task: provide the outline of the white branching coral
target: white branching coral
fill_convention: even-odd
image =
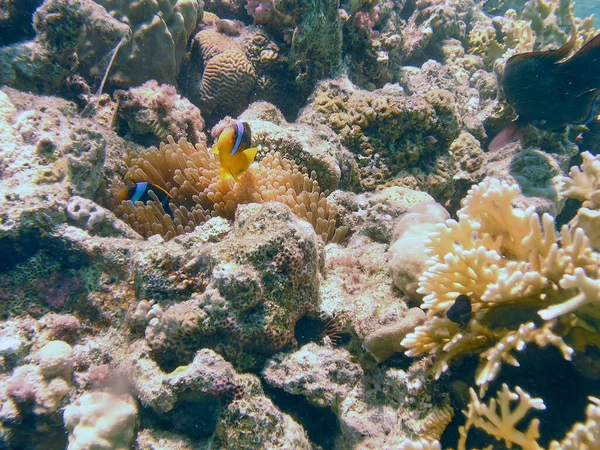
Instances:
[[[458,449],[463,450],[467,449],[467,441],[469,430],[473,427],[481,429],[498,440],[503,440],[507,448],[511,448],[514,443],[525,450],[541,450],[538,440],[540,436],[539,430],[540,420],[533,417],[528,424],[522,423],[536,410],[546,410],[543,399],[534,398],[517,386],[514,393],[504,383],[501,390],[497,392],[496,397],[491,399],[488,404],[483,403],[474,390],[470,389],[471,400],[465,413],[467,420],[465,425],[459,429],[460,437],[458,444]],[[582,423],[576,423],[566,435],[562,441],[552,441],[547,450],[591,450],[600,448],[600,399],[593,397],[589,397],[590,402],[586,409],[586,420]]]
[[[581,153],[582,161],[581,167],[574,166],[570,169],[569,176],[560,178],[561,194],[562,198],[571,198],[583,201],[582,206],[570,224],[575,227],[580,227],[585,230],[594,248],[600,249],[600,155],[593,155],[588,151]]]
[[[583,207],[595,209],[600,209],[600,155],[592,155],[589,151],[581,153],[582,163],[580,167],[574,165],[569,172],[569,176],[560,178],[562,185],[561,195],[568,198],[574,198],[583,201]]]
[[[470,389],[471,401],[468,406],[466,425],[460,429],[461,437],[457,448],[465,450],[468,431],[473,426],[482,429],[499,440],[503,440],[509,449],[514,443],[526,450],[537,450],[541,449],[537,442],[540,435],[539,430],[539,418],[532,419],[524,431],[520,431],[517,427],[520,423],[531,410],[546,410],[542,398],[533,398],[519,387],[516,387],[516,392],[511,392],[507,385],[503,384],[501,389],[497,394],[497,398],[492,398],[488,404],[482,403],[473,389]],[[516,406],[512,409],[511,402],[517,402]]]
[[[589,397],[590,402],[586,409],[586,421],[583,423],[576,423],[561,442],[554,441],[549,445],[549,450],[569,450],[596,449],[600,448],[600,399],[593,397]]]
[[[427,312],[427,320],[401,342],[410,357],[429,352],[434,357],[433,370],[438,378],[448,367],[452,360],[466,354],[480,354],[481,360],[476,376],[476,383],[483,393],[488,385],[498,374],[503,363],[519,365],[515,354],[531,343],[541,347],[549,345],[557,347],[565,359],[570,359],[573,352],[572,345],[586,346],[585,342],[575,342],[574,331],[581,327],[596,336],[600,333],[600,280],[600,254],[593,249],[583,229],[565,224],[557,234],[554,218],[546,213],[540,218],[532,208],[522,209],[511,206],[519,193],[518,186],[492,179],[474,186],[463,201],[463,208],[458,211],[458,220],[449,220],[430,234],[425,246],[428,257],[425,271],[420,279],[418,292],[425,295],[422,306]],[[472,317],[468,323],[461,326],[448,318],[447,313],[459,295],[466,295],[471,299]]]
[[[495,346],[490,348],[481,354],[482,359],[477,377],[476,384],[481,386],[485,386],[496,377],[499,372],[503,362],[518,367],[519,363],[512,353],[513,350],[522,351],[527,343],[534,343],[540,347],[545,347],[548,345],[552,345],[558,348],[566,360],[571,360],[573,353],[573,349],[566,344],[561,337],[554,334],[551,330],[555,323],[550,321],[538,329],[533,322],[529,322],[521,325],[518,330],[508,332]]]

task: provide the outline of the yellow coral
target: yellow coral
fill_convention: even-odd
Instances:
[[[503,362],[519,365],[512,352],[521,350],[527,342],[540,346],[553,345],[569,360],[572,352],[568,342],[581,328],[600,334],[600,315],[596,312],[600,301],[600,254],[591,247],[589,240],[582,229],[564,225],[559,234],[555,230],[555,220],[546,213],[540,218],[532,209],[513,208],[512,203],[520,192],[517,186],[491,179],[474,186],[463,201],[463,207],[458,213],[458,221],[449,220],[430,234],[426,244],[427,268],[420,279],[418,292],[424,295],[422,308],[427,310],[427,321],[406,336],[402,343],[410,357],[429,352],[434,356],[433,370],[438,378],[453,359],[465,354],[480,353],[482,361],[478,369],[476,382],[483,390],[496,376]],[[464,329],[446,317],[446,313],[460,294],[470,296],[473,312],[471,321]]]
[[[487,67],[491,66],[494,62],[500,58],[507,58],[517,53],[532,51],[536,37],[536,33],[533,30],[529,21],[518,19],[517,13],[514,10],[510,9],[505,13],[500,30],[496,30],[495,26],[491,20],[482,20],[475,23],[469,34],[470,52],[482,56]]]
[[[271,152],[265,155],[257,165],[253,165],[237,183],[219,179],[219,163],[207,150],[203,143],[192,145],[183,138],[177,144],[170,136],[167,143],[162,143],[159,148],[153,147],[128,160],[129,169],[125,177],[126,184],[145,181],[160,187],[170,194],[172,199],[171,207],[172,215],[166,214],[157,198],[147,203],[126,201],[116,207],[116,212],[137,231],[144,236],[159,234],[168,239],[190,231],[213,216],[233,218],[238,204],[244,203],[276,201],[288,205],[295,214],[309,222],[325,242],[340,240],[345,235],[346,227],[336,228],[336,208],[330,205],[315,178],[315,174],[307,175],[292,161],[285,159],[277,152]]]

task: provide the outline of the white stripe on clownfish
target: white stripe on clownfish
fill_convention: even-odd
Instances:
[[[241,121],[237,121],[236,123],[236,127],[237,131],[236,138],[234,145],[230,153],[230,155],[234,155],[239,149],[241,144],[244,131],[244,127],[242,122]]]
[[[147,190],[148,184],[147,182],[138,182],[140,183],[136,183],[136,188],[134,193],[131,198],[131,202],[134,204],[141,199],[144,194]]]

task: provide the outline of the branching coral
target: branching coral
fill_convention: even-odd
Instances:
[[[600,399],[593,397],[589,397],[590,402],[586,410],[586,423],[576,423],[571,430],[567,434],[565,438],[560,442],[555,441],[551,442],[549,450],[572,450],[600,448]]]
[[[529,0],[524,6],[522,14],[522,18],[531,22],[531,27],[536,35],[535,50],[546,50],[552,48],[558,48],[570,41],[576,41],[575,50],[579,48],[586,42],[593,37],[595,33],[593,23],[593,17],[588,17],[584,19],[577,18],[574,13],[574,3],[570,1],[560,0]]]
[[[277,152],[268,152],[259,163],[252,166],[237,183],[219,178],[219,163],[207,150],[203,143],[192,145],[183,138],[177,144],[170,136],[167,143],[162,143],[159,148],[153,147],[137,156],[131,157],[127,163],[130,168],[125,177],[125,183],[148,182],[166,190],[172,197],[171,209],[172,215],[166,213],[157,198],[147,203],[126,201],[116,207],[116,212],[137,231],[144,236],[159,234],[166,239],[191,231],[198,225],[215,216],[232,218],[239,203],[260,203],[275,201],[286,204],[296,215],[312,224],[316,232],[325,241],[338,241],[345,235],[346,227],[336,228],[336,210],[327,200],[313,174],[307,175],[294,162],[284,158]]]
[[[581,19],[576,17],[573,12],[573,2],[561,0],[530,0],[524,6],[522,13],[517,14],[514,9],[507,10],[503,17],[497,17],[491,19],[481,13],[475,21],[469,33],[470,52],[482,56],[487,66],[492,66],[498,58],[505,59],[517,53],[538,50],[556,49],[571,41],[575,41],[574,51],[578,49],[593,37],[595,32],[592,22],[592,17]]]
[[[523,424],[518,424],[528,418],[533,410],[546,410],[543,399],[533,398],[519,387],[516,387],[516,392],[512,392],[504,383],[501,390],[497,394],[497,398],[492,398],[488,404],[482,403],[473,389],[470,389],[471,401],[466,412],[467,420],[466,425],[460,428],[460,439],[458,445],[459,450],[465,450],[468,433],[471,427],[476,427],[482,429],[499,440],[504,440],[506,447],[511,448],[512,444],[516,444],[525,450],[539,450],[543,448],[538,444],[540,420],[536,418],[531,419],[523,432]],[[552,441],[549,446],[549,450],[558,450],[593,449],[600,448],[600,399],[593,397],[589,397],[590,402],[586,409],[586,421],[582,423],[576,423],[561,442]],[[518,402],[515,407],[511,409],[511,403]]]
[[[569,177],[560,177],[561,187],[561,196],[564,198],[570,198],[582,201],[582,207],[578,210],[577,214],[570,225],[583,228],[591,241],[594,248],[600,249],[600,156],[595,156],[586,151],[581,154],[582,160],[581,167],[573,166],[569,173]]]
[[[481,402],[473,389],[470,390],[471,400],[467,413],[467,423],[461,430],[461,439],[458,446],[459,449],[465,449],[467,434],[470,428],[474,426],[482,429],[499,440],[503,440],[509,449],[513,443],[527,450],[542,449],[537,443],[539,436],[539,419],[531,419],[525,431],[521,431],[516,427],[532,409],[544,410],[545,406],[542,399],[532,397],[517,386],[516,392],[511,392],[506,384],[502,385],[502,390],[498,392],[497,399],[492,398],[488,405]],[[511,410],[511,402],[518,401],[516,407]]]
[[[519,19],[515,11],[511,9],[507,11],[501,21],[501,26],[485,16],[479,18],[473,26],[469,34],[470,52],[482,56],[486,65],[491,66],[499,58],[505,58],[517,53],[532,51],[536,36],[534,31],[532,30],[530,22],[526,20]]]
[[[597,280],[600,269],[600,254],[593,249],[583,229],[565,225],[556,233],[554,219],[547,213],[540,218],[531,208],[524,210],[511,206],[519,191],[519,187],[491,179],[471,188],[458,213],[458,220],[449,220],[429,235],[426,251],[429,258],[419,284],[419,292],[425,295],[422,308],[428,310],[427,321],[401,342],[408,349],[407,354],[412,356],[427,352],[434,355],[434,371],[438,377],[453,359],[465,354],[480,353],[482,360],[477,373],[477,383],[483,392],[498,373],[502,362],[519,365],[512,352],[522,350],[528,342],[540,346],[551,345],[557,347],[566,359],[570,359],[572,352],[571,346],[585,347],[586,343],[577,340],[577,328],[586,328],[596,335],[600,332],[600,318],[596,307],[600,299],[600,287]],[[471,300],[473,316],[464,329],[446,317],[447,312],[459,295],[467,295]]]

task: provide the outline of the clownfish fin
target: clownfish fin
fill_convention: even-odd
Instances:
[[[255,158],[258,151],[258,149],[257,147],[253,147],[244,150],[243,153],[246,157],[249,163],[248,166],[253,162]]]
[[[217,145],[215,145],[210,149],[210,153],[218,155],[219,154],[219,150]]]
[[[220,177],[222,180],[226,180],[232,178],[232,176],[231,172],[227,169],[225,167],[221,166],[220,169]]]

